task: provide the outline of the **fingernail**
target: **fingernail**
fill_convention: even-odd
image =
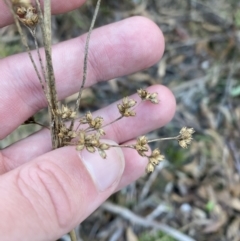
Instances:
[[[94,153],[89,153],[89,152],[85,150],[79,153],[80,157],[82,161],[89,173],[97,189],[102,192],[106,190],[119,181],[122,174],[123,173],[125,164],[123,154],[121,149],[119,148],[110,148],[110,149],[106,151],[107,156],[105,160],[102,158],[97,151]],[[103,143],[113,144],[116,145],[113,141],[105,140],[104,139]]]

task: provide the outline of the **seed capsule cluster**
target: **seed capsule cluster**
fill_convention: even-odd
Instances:
[[[30,1],[26,0],[12,0],[12,4],[14,8],[16,14],[20,22],[21,22],[26,26],[30,28],[33,28],[38,24],[39,16],[36,8],[32,5]]]

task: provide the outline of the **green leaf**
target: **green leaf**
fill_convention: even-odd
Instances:
[[[208,202],[205,207],[205,209],[209,212],[213,211],[214,207],[215,207],[215,203],[212,201],[208,201]]]
[[[240,86],[237,86],[232,88],[230,93],[232,97],[235,97],[240,95]]]
[[[235,14],[235,23],[236,27],[240,27],[240,9],[238,9]]]

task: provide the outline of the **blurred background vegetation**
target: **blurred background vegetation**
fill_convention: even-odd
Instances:
[[[183,125],[196,129],[195,140],[188,151],[181,149],[172,142],[161,143],[161,147],[167,160],[160,164],[154,173],[149,176],[145,176],[112,196],[109,200],[77,228],[78,240],[125,241],[172,241],[176,240],[219,241],[240,241],[240,109],[239,105],[240,97],[240,2],[236,0],[185,0],[127,0],[121,1],[103,0],[97,20],[97,27],[133,16],[140,15],[152,19],[161,29],[165,35],[166,50],[161,61],[149,69],[93,86],[85,92],[82,104],[83,110],[95,110],[127,95],[135,93],[136,89],[149,86],[153,84],[162,84],[168,86],[174,94],[177,100],[177,110],[173,121],[165,127],[150,134],[151,138],[159,136],[175,136]],[[82,8],[66,14],[53,17],[53,42],[55,43],[78,36],[87,31],[89,27],[94,8],[95,1],[88,0]],[[0,58],[23,51],[15,26],[9,26],[0,30]],[[1,148],[36,131],[38,127],[22,126],[0,144]],[[43,109],[36,117],[39,121],[45,122]],[[170,235],[179,232],[186,233],[184,237],[174,238]],[[74,97],[69,97],[66,102],[71,102]],[[164,228],[171,228],[169,235]],[[69,240],[66,236],[61,240]]]

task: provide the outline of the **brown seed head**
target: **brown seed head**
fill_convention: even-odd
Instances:
[[[64,141],[68,142],[70,141],[77,136],[77,135],[76,131],[72,131],[65,126],[65,124],[60,128],[60,132],[58,133],[58,137],[62,139]]]
[[[36,8],[32,7],[31,5],[25,4],[21,4],[17,7],[16,12],[16,13],[18,17],[19,21],[20,21],[26,26],[30,28],[34,28],[37,25],[39,18]]]
[[[79,137],[77,143],[77,150],[81,150],[85,147],[89,152],[93,152],[93,149],[98,148],[101,146],[100,139],[100,135],[98,133],[88,134],[85,131],[81,130],[78,135]]]
[[[147,139],[145,136],[142,136],[138,138],[137,141],[136,145],[134,145],[134,147],[139,154],[139,155],[144,156],[146,156],[145,152],[149,151],[148,150]]]
[[[88,111],[85,116],[87,122],[93,121],[92,120],[93,118],[91,113],[92,112]]]
[[[162,156],[159,149],[154,149],[152,153],[149,158],[149,162],[153,163],[151,164],[155,166],[159,164],[159,162],[161,162],[165,158],[163,154]]]
[[[107,150],[111,147],[109,145],[105,143],[101,143],[99,147],[99,149],[103,150]]]
[[[130,109],[135,106],[137,102],[135,100],[131,99],[130,99],[127,97],[125,97],[124,99],[123,97],[122,104],[118,104],[117,106],[121,115],[125,117],[129,117],[137,115],[136,114],[135,112]]]
[[[141,89],[137,90],[137,92],[139,96],[142,100],[147,100],[151,102],[151,103],[158,104],[159,102],[158,98],[157,100],[158,93],[150,93],[146,90],[144,89]]]
[[[73,119],[75,118],[77,113],[66,106],[62,105],[62,109],[60,110],[59,108],[56,112],[56,114],[62,117],[62,119]]]
[[[84,117],[80,119],[80,123],[83,124],[88,124],[89,126],[90,127],[96,130],[100,130],[101,126],[102,128],[103,121],[104,121],[102,117],[96,117],[94,120],[91,113],[89,112],[87,112]],[[101,131],[102,135],[104,131],[102,129]]]
[[[80,131],[79,132],[79,138],[77,144],[76,150],[81,151],[82,151],[85,147],[87,151],[91,152],[89,153],[94,153],[97,149],[101,157],[105,159],[107,155],[106,154],[105,150],[108,150],[110,147],[110,145],[103,143],[100,142],[100,136],[98,133],[88,134],[83,130],[82,130]]]
[[[150,162],[147,164],[146,171],[148,173],[150,173],[154,171],[154,164],[153,166]]]
[[[193,133],[195,132],[193,128],[190,128],[184,127],[180,130],[179,134],[180,134],[177,139],[179,144],[182,148],[187,148],[191,143],[193,139],[192,136]]]

